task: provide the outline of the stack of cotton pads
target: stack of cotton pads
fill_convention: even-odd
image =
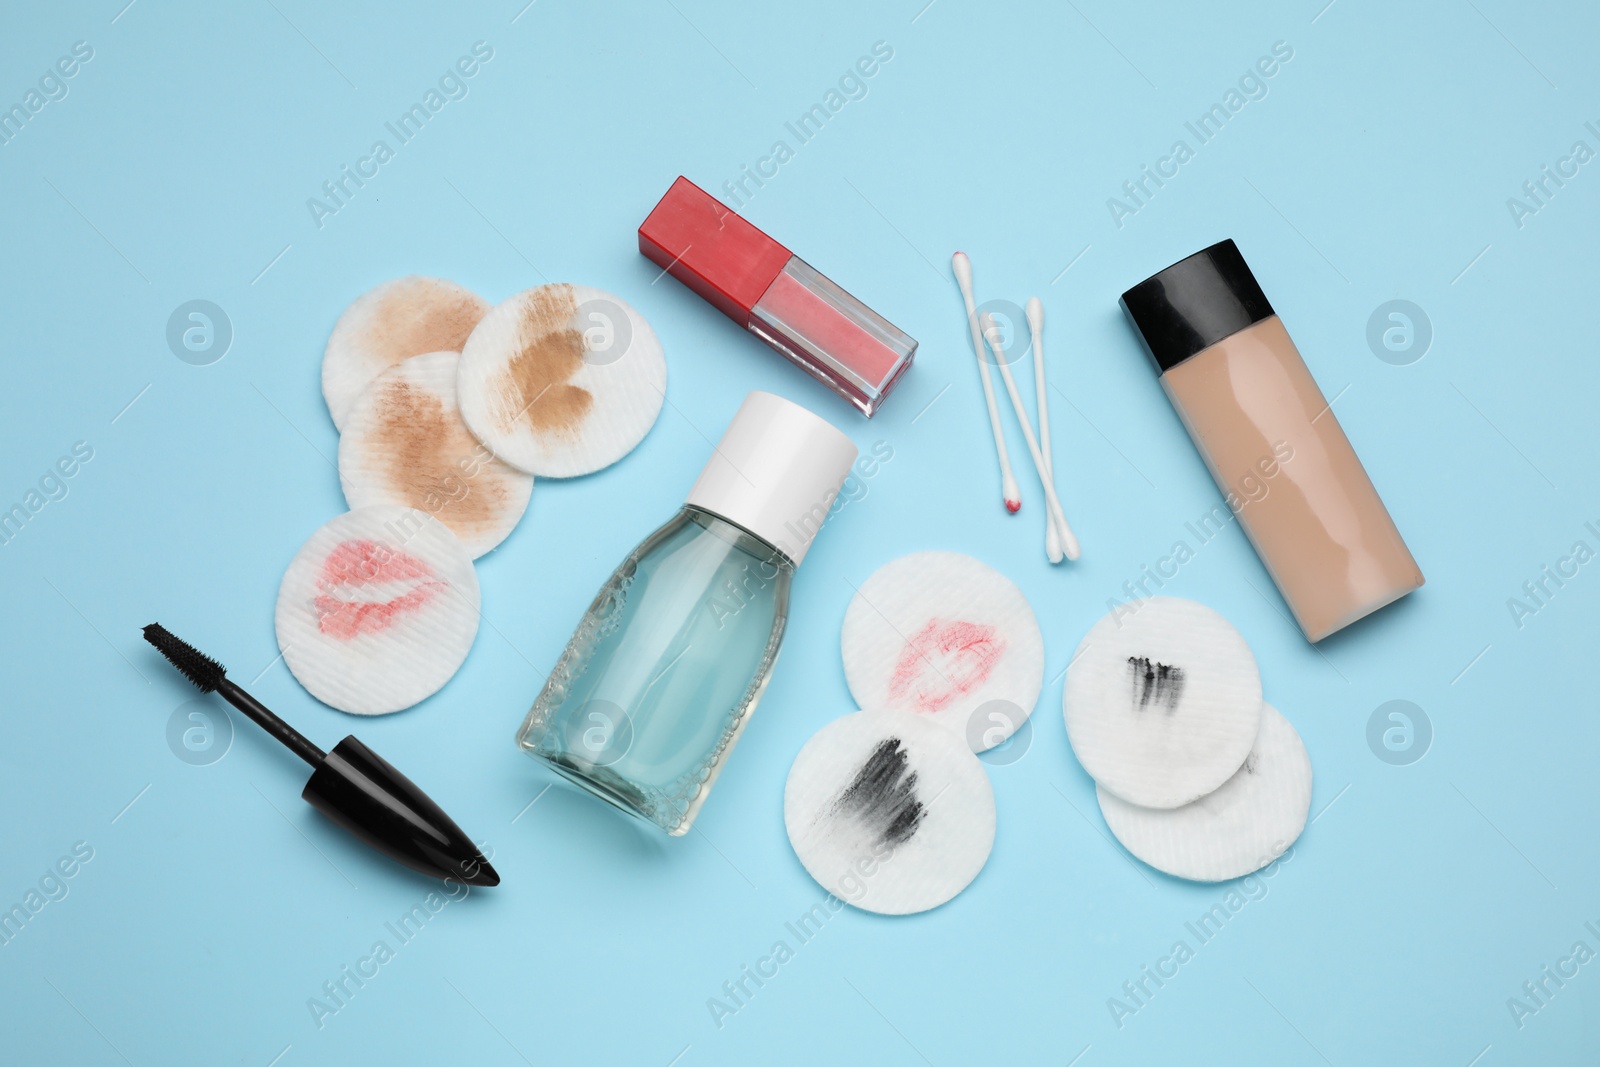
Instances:
[[[591,473],[620,459],[644,438],[664,403],[665,366],[660,345],[648,323],[621,299],[591,288],[561,284],[529,289],[496,306],[447,280],[412,276],[381,284],[352,303],[336,324],[324,355],[321,382],[330,413],[340,433],[338,476],[350,511],[317,530],[297,554],[281,584],[275,617],[279,645],[294,676],[317,699],[349,713],[380,714],[408,708],[440,689],[462,664],[476,636],[480,591],[472,562],[503,542],[528,508],[535,477],[571,477]]]
[[[1288,721],[1263,700],[1257,664],[1242,636],[1219,613],[1188,599],[1156,597],[1118,606],[1089,630],[1067,670],[1063,702],[1068,737],[1081,764],[1096,782],[1099,805],[1113,834],[1138,858],[1159,870],[1191,880],[1213,882],[1236,878],[1263,867],[1282,854],[1303,831],[1310,807],[1312,770],[1304,745]]]
[[[983,764],[974,754],[1004,743],[1028,719],[1043,684],[1043,644],[1037,621],[1023,593],[1003,575],[971,557],[952,552],[921,552],[886,563],[863,583],[847,609],[841,638],[845,672],[852,695],[863,709],[826,725],[800,750],[787,779],[784,804],[786,829],[799,860],[824,889],[856,907],[888,915],[930,910],[954,897],[978,875],[992,848],[995,831],[995,801]]]

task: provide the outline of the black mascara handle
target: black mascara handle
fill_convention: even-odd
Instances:
[[[217,692],[232,705],[250,718],[268,733],[314,768],[319,767],[325,760],[326,754],[302,735],[230,679],[223,678],[217,686]]]
[[[468,836],[412,781],[353,736],[348,736],[332,749],[308,781],[301,796],[339,826],[396,861],[428,875],[471,886],[497,886],[501,878]]]

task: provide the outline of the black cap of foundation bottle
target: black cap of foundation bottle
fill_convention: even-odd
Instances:
[[[1220,242],[1175,263],[1123,293],[1120,304],[1142,338],[1159,375],[1215,343],[1275,314],[1232,239]]]

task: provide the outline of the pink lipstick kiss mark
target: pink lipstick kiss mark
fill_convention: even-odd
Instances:
[[[325,561],[317,585],[319,592],[314,601],[320,632],[347,641],[361,634],[380,633],[394,623],[397,617],[421,609],[444,584],[424,562],[404,552],[370,540],[362,539],[342,542],[332,550]],[[364,587],[380,584],[404,587],[408,582],[410,587],[387,600],[349,598],[349,594],[359,594]]]
[[[889,685],[889,699],[896,704],[910,703],[918,711],[932,713],[940,711],[985,682],[1006,647],[994,627],[960,620],[932,619],[910,639],[896,662]]]

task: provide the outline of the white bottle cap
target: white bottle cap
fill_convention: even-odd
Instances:
[[[859,452],[845,434],[811,411],[773,394],[756,391],[747,395],[687,498],[686,504],[714,513],[775,546],[798,566],[829,512]]]

